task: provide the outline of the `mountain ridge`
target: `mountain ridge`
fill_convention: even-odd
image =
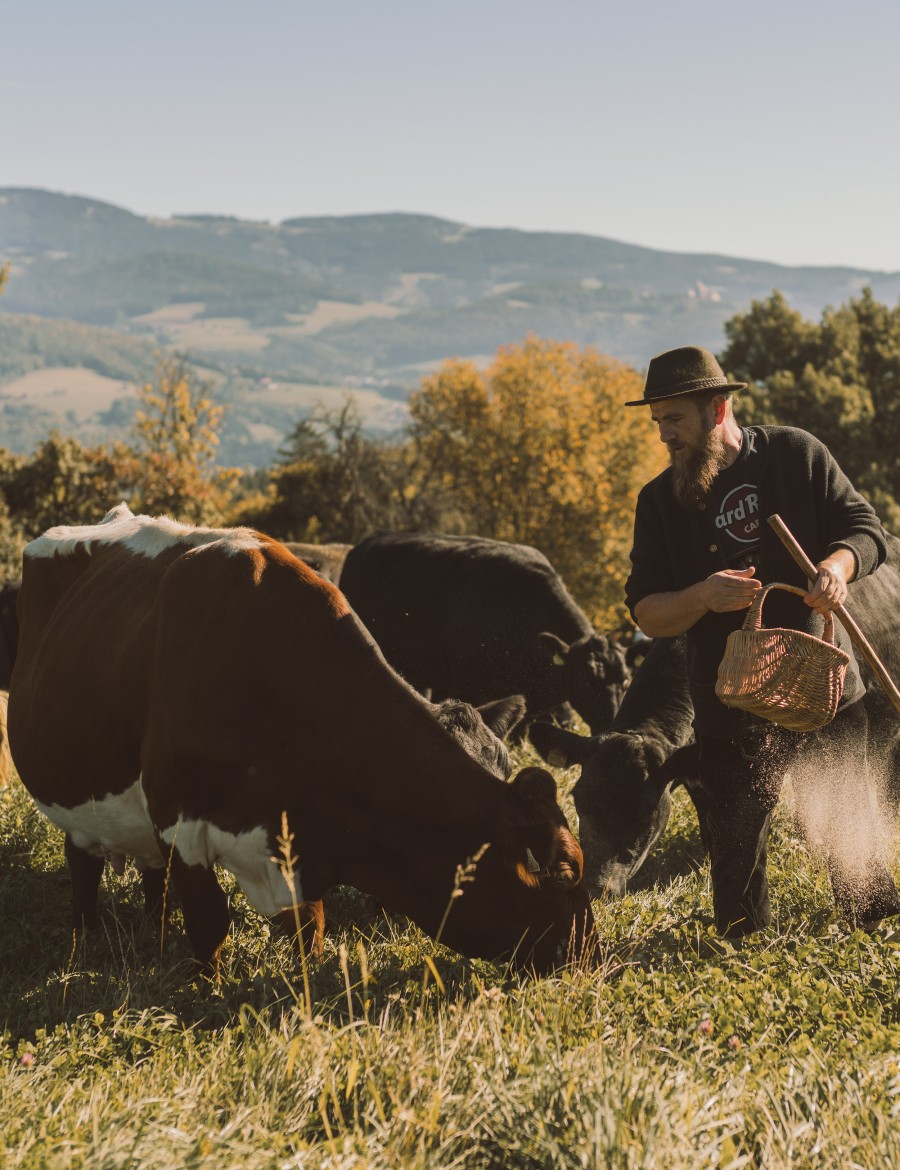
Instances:
[[[581,233],[478,227],[426,214],[395,212],[332,216],[293,216],[278,224],[218,215],[144,216],[104,201],[32,188],[0,187],[0,258],[11,261],[9,287],[0,301],[0,318],[17,316],[112,329],[117,334],[166,350],[188,352],[199,367],[220,371],[239,400],[274,378],[296,384],[370,389],[388,401],[402,399],[421,377],[450,355],[485,360],[502,344],[515,343],[530,333],[588,344],[642,369],[654,352],[689,342],[721,349],[725,321],[777,287],[804,315],[817,317],[826,305],[842,303],[868,285],[881,301],[900,298],[900,273],[839,266],[792,266],[713,253],[678,253]],[[7,354],[8,364],[33,367],[40,325],[31,322],[27,355]],[[96,369],[102,343],[97,334],[83,338],[84,368]],[[59,352],[61,337],[47,326],[47,350]],[[76,333],[69,333],[64,348],[77,358]],[[272,427],[285,425],[281,407]],[[258,397],[252,413],[259,430]]]

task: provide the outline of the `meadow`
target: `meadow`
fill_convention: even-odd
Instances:
[[[75,942],[69,926],[70,897],[60,838],[15,780],[0,795],[0,1160],[7,1168],[357,1168],[603,1168],[874,1167],[900,1164],[900,935],[885,927],[872,937],[836,923],[824,870],[798,840],[788,792],[776,817],[770,863],[776,926],[739,947],[718,939],[712,927],[709,881],[691,805],[679,794],[668,832],[624,900],[595,907],[604,953],[600,969],[534,980],[483,962],[466,962],[352,890],[338,890],[327,900],[328,934],[324,960],[304,975],[290,945],[229,886],[234,922],[218,984],[195,976],[177,910],[164,934],[143,918],[137,874],[105,872],[100,930]],[[539,762],[528,747],[514,752],[518,764]],[[555,773],[568,794],[576,771]]]

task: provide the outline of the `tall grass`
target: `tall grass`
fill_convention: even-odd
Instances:
[[[211,1167],[532,1168],[545,1167],[868,1167],[900,1164],[900,935],[851,933],[834,922],[827,879],[799,843],[787,803],[778,813],[770,861],[776,924],[768,934],[734,948],[713,933],[708,881],[691,806],[679,797],[669,831],[634,892],[618,903],[596,907],[605,958],[599,971],[530,980],[481,962],[466,962],[348,889],[329,898],[326,956],[304,975],[291,943],[251,910],[232,884],[227,884],[235,922],[217,985],[195,976],[177,912],[160,951],[159,930],[143,920],[137,875],[104,877],[101,930],[73,944],[61,841],[16,782],[0,794],[0,1162],[10,1167]],[[558,773],[565,788],[575,776]]]

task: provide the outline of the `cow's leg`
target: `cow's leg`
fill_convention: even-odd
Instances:
[[[97,925],[97,897],[104,866],[104,859],[95,856],[76,846],[69,835],[65,836],[65,853],[69,867],[73,898],[73,924],[76,930],[82,928],[91,928]]]
[[[219,956],[230,926],[230,916],[226,897],[219,884],[213,869],[202,865],[189,865],[183,861],[175,846],[169,853],[172,878],[182,906],[186,931],[197,961],[205,971],[213,976],[217,974]]]
[[[324,909],[322,900],[306,901],[299,904],[296,914],[293,908],[283,910],[279,915],[281,923],[289,935],[293,937],[299,948],[307,958],[321,959],[323,954],[324,938]]]
[[[168,875],[166,868],[147,868],[141,872],[141,876],[144,898],[144,915],[156,921],[161,921],[164,911],[168,913],[166,890]]]

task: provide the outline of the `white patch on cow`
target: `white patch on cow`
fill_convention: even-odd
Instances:
[[[24,555],[34,559],[70,555],[80,546],[89,553],[93,544],[120,544],[137,555],[152,559],[168,549],[179,544],[191,548],[218,542],[226,553],[232,554],[244,550],[262,548],[262,543],[254,531],[247,528],[219,528],[195,527],[178,522],[167,516],[134,515],[124,502],[108,512],[101,522],[95,525],[53,527],[25,547]]]
[[[43,813],[55,824],[69,835],[76,846],[97,857],[109,858],[115,864],[122,855],[133,857],[139,868],[160,867],[163,861],[148,813],[140,778],[122,793],[107,795],[101,799],[92,799],[73,808],[67,808],[58,804],[46,805],[36,802]]]
[[[209,867],[217,862],[234,875],[253,907],[262,914],[271,915],[304,901],[298,874],[294,872],[293,892],[272,854],[265,829],[261,825],[234,835],[208,821],[179,819],[177,824],[162,831],[161,836],[168,846],[173,843],[185,864]]]

